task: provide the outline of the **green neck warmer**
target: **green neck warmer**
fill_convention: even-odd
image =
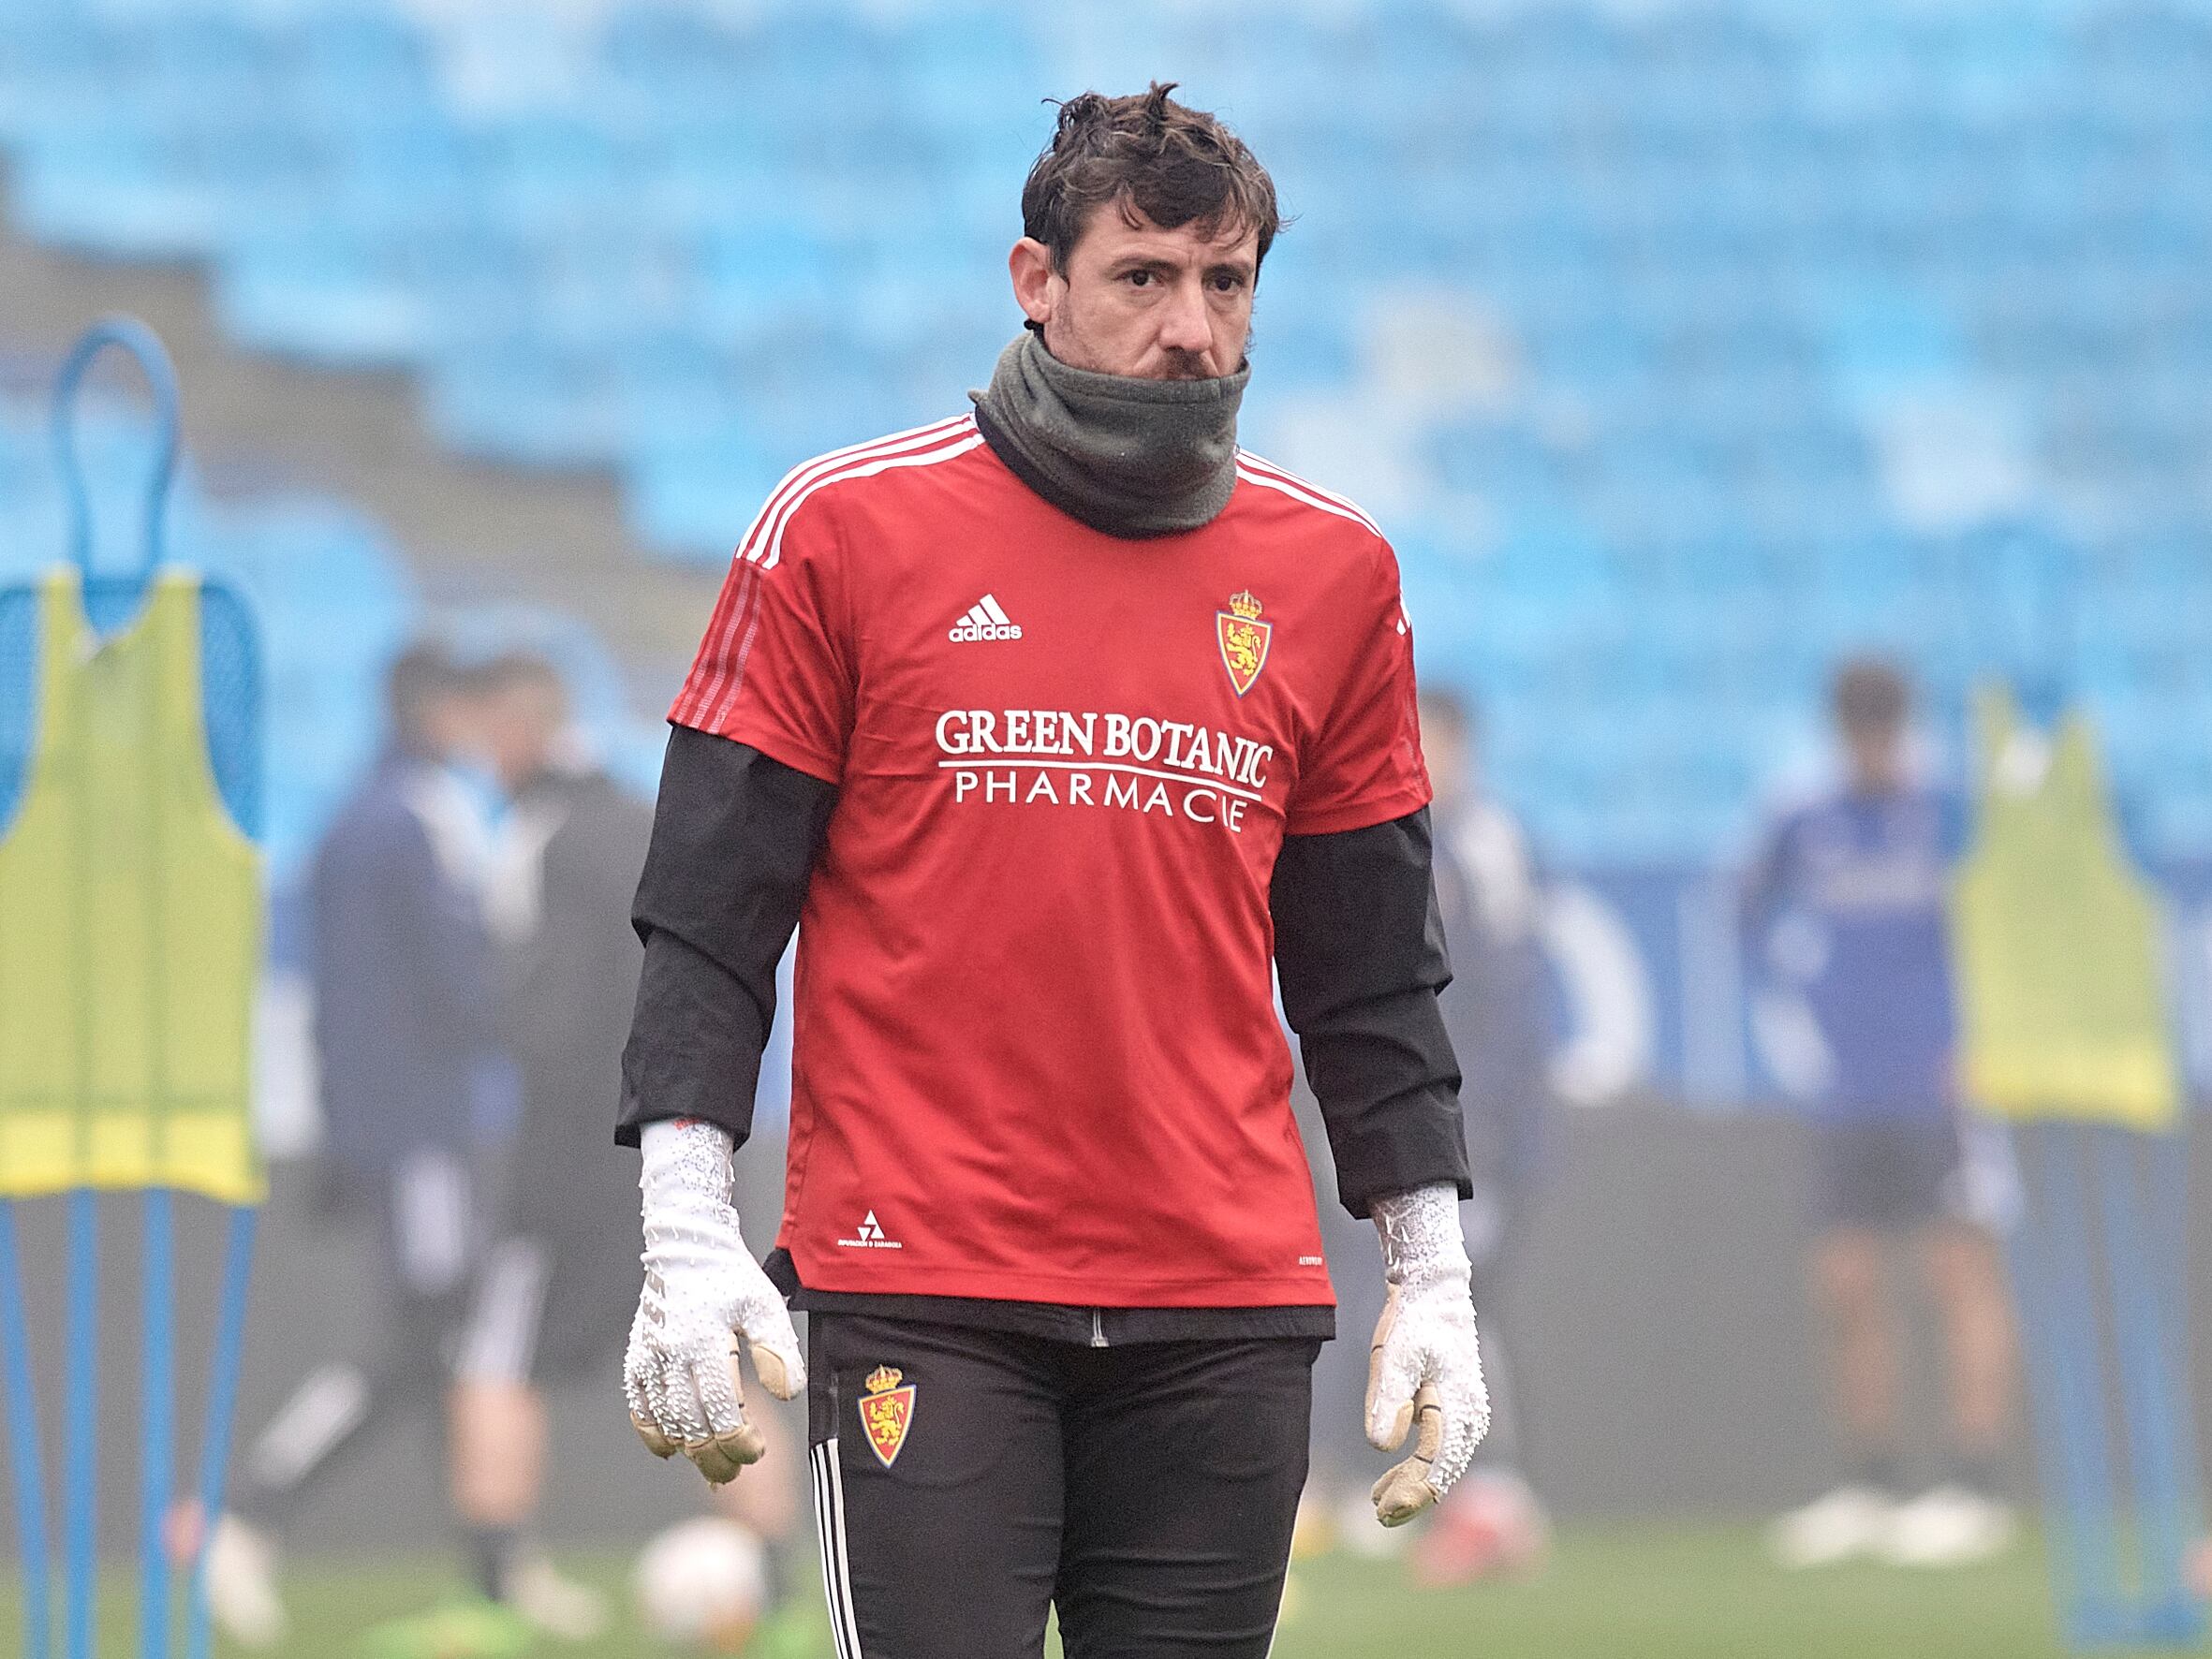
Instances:
[[[978,406],[978,426],[995,454],[1040,497],[1086,524],[1113,536],[1138,538],[1187,532],[1205,525],[1226,507],[1235,483],[1235,419],[1250,373],[1248,361],[1228,377],[1196,380],[1134,378],[1074,369],[1054,358],[1036,330],[1026,329],[1001,355],[988,389],[969,394]]]

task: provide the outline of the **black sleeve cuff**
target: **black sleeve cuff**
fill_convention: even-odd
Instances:
[[[1432,1184],[1453,1184],[1463,1198],[1473,1196],[1459,1096],[1459,1076],[1433,991],[1416,990],[1345,1011],[1330,1027],[1301,1038],[1309,1084],[1322,1106],[1340,1201],[1353,1217],[1364,1219],[1378,1198]]]
[[[647,932],[636,1012],[623,1057],[621,1098],[616,1131],[617,1144],[637,1147],[644,1123],[680,1118],[706,1121],[725,1129],[738,1147],[749,1138],[755,1094],[773,1006],[760,1007],[737,976],[674,933],[656,929]]]

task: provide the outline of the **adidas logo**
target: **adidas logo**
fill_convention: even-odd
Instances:
[[[987,593],[949,633],[948,638],[954,642],[1020,639],[1023,630],[1010,620],[993,595]]]

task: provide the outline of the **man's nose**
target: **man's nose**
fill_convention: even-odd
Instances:
[[[1202,284],[1193,283],[1176,285],[1160,322],[1159,343],[1163,348],[1202,353],[1212,345],[1212,330]]]

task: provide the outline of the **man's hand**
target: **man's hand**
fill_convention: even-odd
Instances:
[[[648,1448],[662,1459],[684,1451],[712,1484],[724,1484],[764,1453],[761,1431],[745,1417],[738,1352],[742,1336],[762,1384],[778,1399],[792,1399],[804,1385],[804,1370],[794,1328],[780,1295],[747,1251],[730,1203],[732,1145],[727,1133],[710,1123],[682,1120],[646,1124],[641,1137],[644,1285],[626,1356],[625,1388],[632,1422]]]
[[[1371,1443],[1383,1450],[1395,1450],[1415,1429],[1412,1454],[1385,1474],[1372,1490],[1378,1517],[1384,1526],[1399,1526],[1437,1502],[1461,1475],[1488,1428],[1490,1412],[1469,1287],[1471,1271],[1459,1226],[1455,1191],[1438,1184],[1379,1199],[1373,1215],[1382,1244],[1389,1299],[1373,1338],[1366,1402],[1367,1431]]]

